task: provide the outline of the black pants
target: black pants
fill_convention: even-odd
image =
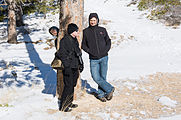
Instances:
[[[63,70],[63,77],[64,87],[63,92],[61,97],[61,101],[62,105],[61,106],[61,110],[63,110],[67,108],[73,101],[74,91],[74,87],[76,86],[78,77],[79,77],[79,73],[78,68],[71,68],[71,69],[67,74],[67,71],[65,75],[65,70]]]

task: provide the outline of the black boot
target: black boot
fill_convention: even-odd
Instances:
[[[61,112],[62,107],[62,103],[61,100],[58,100],[58,107]]]
[[[113,87],[110,93],[106,95],[106,99],[109,100],[111,100],[113,96],[113,91],[114,93],[115,88]]]
[[[71,112],[72,110],[72,109],[68,107],[63,111],[66,112]]]
[[[71,112],[73,110],[71,108],[67,107],[68,108],[63,108],[61,100],[58,100],[58,103],[59,111],[67,112]]]
[[[68,106],[71,108],[77,108],[78,106],[78,104],[74,104],[72,103]]]

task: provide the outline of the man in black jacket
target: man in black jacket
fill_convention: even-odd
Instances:
[[[93,80],[98,84],[98,99],[102,101],[102,102],[106,102],[106,100],[111,100],[113,96],[113,93],[115,88],[109,83],[106,80],[108,65],[108,51],[110,50],[111,46],[111,41],[105,28],[101,27],[98,26],[99,20],[97,13],[91,13],[89,16],[89,27],[83,30],[83,36],[82,45],[82,49],[89,54],[90,64],[90,69]]]
[[[77,104],[73,104],[74,87],[76,86],[78,77],[79,77],[79,69],[81,73],[83,69],[83,62],[81,58],[82,53],[79,47],[79,44],[76,37],[79,35],[78,28],[78,27],[76,24],[72,23],[68,25],[67,31],[68,35],[67,33],[60,41],[60,45],[59,49],[56,53],[55,55],[62,61],[64,68],[63,73],[63,77],[64,87],[63,92],[61,98],[61,100],[59,100],[59,110],[62,111],[67,112],[71,111],[71,108],[74,108],[78,106]]]

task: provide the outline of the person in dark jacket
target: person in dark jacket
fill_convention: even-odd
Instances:
[[[83,31],[82,49],[89,54],[90,64],[90,69],[93,80],[98,84],[98,99],[102,101],[102,102],[106,102],[106,100],[111,100],[113,96],[113,93],[115,89],[111,84],[106,81],[107,72],[108,66],[108,51],[110,50],[111,46],[111,41],[105,28],[98,26],[99,20],[97,13],[90,13],[89,18],[89,27],[85,28]]]
[[[68,35],[67,33],[60,41],[60,45],[59,49],[56,53],[55,55],[62,61],[64,68],[63,73],[63,77],[64,87],[60,102],[59,103],[59,110],[67,112],[67,111],[71,111],[71,108],[74,108],[78,106],[77,104],[73,104],[74,87],[76,86],[78,77],[79,77],[79,71],[82,72],[83,70],[83,62],[81,57],[82,55],[81,51],[79,47],[79,42],[78,44],[77,38],[79,34],[77,25],[73,23],[72,23],[68,25],[67,31]]]

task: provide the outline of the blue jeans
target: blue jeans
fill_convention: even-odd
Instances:
[[[106,56],[97,60],[90,59],[90,69],[93,80],[98,84],[98,96],[99,98],[103,97],[107,94],[111,92],[113,88],[113,86],[106,81],[107,72],[108,66],[108,56]]]

